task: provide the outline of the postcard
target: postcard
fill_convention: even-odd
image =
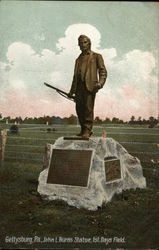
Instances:
[[[159,2],[151,1],[33,1],[0,0],[0,7],[0,146],[0,176],[1,190],[0,207],[1,211],[0,230],[0,247],[4,249],[92,249],[129,248],[156,249],[159,245],[158,233],[159,229],[158,213],[159,209],[158,183],[159,171],[159,31]]]

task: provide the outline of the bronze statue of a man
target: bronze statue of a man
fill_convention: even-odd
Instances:
[[[91,136],[92,132],[94,113],[94,107],[95,97],[98,90],[102,88],[105,83],[107,75],[107,71],[105,67],[103,59],[101,55],[92,51],[91,50],[91,42],[90,38],[85,35],[80,35],[78,39],[78,44],[82,52],[76,60],[75,64],[74,73],[72,84],[70,91],[68,95],[70,97],[74,95],[76,103],[76,110],[81,128],[81,130],[78,136],[82,136],[84,138],[88,138]]]

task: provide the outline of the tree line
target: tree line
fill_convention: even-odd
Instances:
[[[0,118],[1,122],[8,123],[13,123],[22,124],[20,123],[29,124],[45,124],[49,125],[58,124],[71,124],[73,125],[78,124],[77,116],[73,115],[73,114],[68,117],[64,117],[62,118],[58,116],[45,116],[45,115],[42,117],[25,117],[23,120],[22,117],[11,118],[10,116],[6,117],[2,117],[2,114],[0,114]],[[94,124],[121,124],[140,125],[148,125],[153,127],[153,126],[157,125],[159,121],[154,117],[150,116],[149,119],[145,119],[141,117],[138,117],[136,120],[135,116],[132,116],[129,121],[123,121],[123,120],[116,117],[111,118],[113,119],[108,118],[102,119],[98,116],[96,116],[94,120]]]

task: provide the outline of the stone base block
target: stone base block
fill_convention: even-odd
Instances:
[[[49,162],[49,166],[40,173],[39,180],[38,191],[45,199],[52,200],[58,199],[66,201],[70,205],[79,208],[85,208],[89,210],[96,210],[103,205],[102,204],[110,201],[115,193],[119,193],[127,189],[146,188],[146,181],[143,175],[142,167],[140,163],[139,159],[130,155],[125,148],[112,138],[92,137],[89,141],[77,140],[65,140],[61,136],[51,147],[51,153]],[[57,157],[57,151],[59,155]]]

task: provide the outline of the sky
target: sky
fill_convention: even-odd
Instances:
[[[92,50],[102,55],[108,72],[107,80],[103,88],[97,93],[95,103],[94,115],[103,119],[117,117],[126,121],[130,119],[132,115],[137,119],[139,117],[147,119],[151,116],[157,117],[158,116],[159,52],[159,4],[156,2],[127,2],[121,1],[117,2],[101,1],[6,1],[0,0],[0,111],[3,117],[9,116],[14,117],[23,117],[56,116],[67,117],[75,113],[75,104],[72,102],[62,97],[52,90],[46,87],[43,83],[46,82],[69,93],[73,76],[75,60],[80,53],[78,45],[78,39],[79,35],[84,34],[90,37],[92,44]]]

